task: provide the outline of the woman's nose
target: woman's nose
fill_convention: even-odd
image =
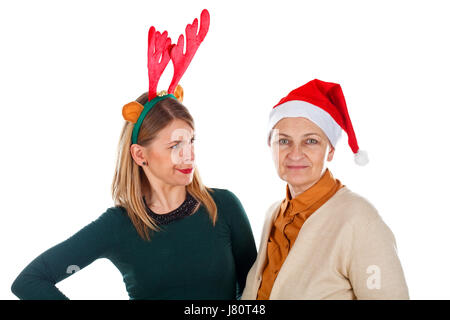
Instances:
[[[302,147],[297,145],[294,145],[288,154],[288,157],[293,160],[297,160],[302,158],[304,155]]]
[[[193,145],[189,144],[186,144],[184,148],[181,149],[181,158],[185,164],[190,163],[192,163],[194,160],[194,149]]]

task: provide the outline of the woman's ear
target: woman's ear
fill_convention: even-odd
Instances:
[[[331,161],[333,158],[335,149],[334,147],[330,145],[330,149],[327,156],[327,161]]]
[[[143,147],[137,144],[132,144],[130,147],[130,152],[133,159],[136,163],[136,164],[141,165],[148,160],[144,157],[144,152]]]

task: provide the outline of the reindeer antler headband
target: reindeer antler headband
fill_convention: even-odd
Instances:
[[[142,123],[145,117],[155,104],[160,101],[170,97],[183,101],[183,89],[178,84],[193,58],[198,48],[208,32],[210,21],[209,13],[206,9],[201,12],[200,26],[198,29],[198,19],[194,19],[193,23],[186,26],[186,53],[183,55],[184,43],[184,38],[183,33],[179,36],[177,44],[171,44],[171,40],[168,36],[167,30],[161,33],[152,26],[149,30],[148,37],[148,68],[149,84],[148,101],[143,105],[135,101],[128,103],[123,107],[122,112],[124,119],[135,124],[133,129],[132,138],[132,144],[137,143],[138,134]],[[159,80],[169,61],[172,60],[174,68],[174,75],[167,91],[157,92],[157,88]]]

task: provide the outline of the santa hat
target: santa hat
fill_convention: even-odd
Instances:
[[[277,104],[273,108],[269,117],[269,133],[280,120],[287,117],[303,117],[308,119],[313,122],[323,130],[334,148],[340,137],[343,129],[346,132],[348,137],[348,143],[355,156],[355,162],[359,165],[365,165],[369,162],[367,152],[360,150],[357,141],[348,112],[344,96],[340,85],[315,79],[292,91]]]

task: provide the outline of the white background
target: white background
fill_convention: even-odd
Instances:
[[[285,196],[285,185],[276,174],[265,139],[268,115],[272,107],[291,90],[314,78],[341,83],[360,147],[368,151],[371,162],[365,167],[356,166],[344,132],[329,168],[336,178],[373,203],[396,237],[398,250],[412,299],[449,299],[450,242],[448,192],[450,175],[447,168],[449,156],[448,137],[450,49],[448,40],[449,22],[447,1],[161,1],[79,1],[1,1],[0,8],[0,77],[1,138],[0,179],[1,210],[0,239],[1,250],[0,299],[17,299],[9,290],[13,280],[28,263],[43,251],[64,240],[99,216],[113,204],[110,193],[118,140],[123,123],[121,107],[148,90],[146,62],[147,32],[151,25],[162,31],[166,29],[174,42],[204,7],[211,11],[210,31],[180,83],[185,89],[185,104],[196,120],[196,159],[203,180],[207,186],[229,189],[239,197],[249,217],[258,247],[264,215],[269,205]],[[120,273],[107,259],[100,259],[57,285],[70,299],[128,299]],[[158,89],[167,89],[172,75],[171,63]]]

